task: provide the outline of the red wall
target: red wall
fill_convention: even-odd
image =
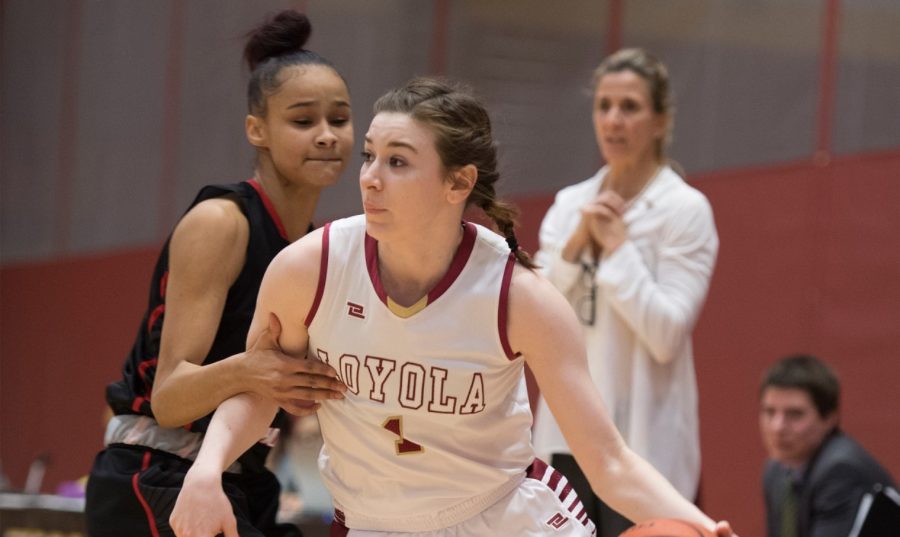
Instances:
[[[0,272],[0,407],[0,458],[5,472],[15,487],[23,487],[31,460],[46,452],[51,458],[44,482],[44,492],[53,492],[60,481],[75,479],[87,473],[94,454],[101,448],[105,416],[104,388],[109,381],[116,378],[137,329],[149,291],[149,279],[156,254],[156,246],[151,250],[138,250],[94,257],[3,268]]]
[[[816,353],[834,364],[844,385],[843,425],[886,464],[895,477],[900,477],[900,392],[900,361],[895,362],[900,343],[900,151],[838,159],[823,168],[805,164],[703,175],[692,180],[712,201],[722,246],[708,301],[695,335],[704,457],[703,503],[711,515],[729,518],[745,537],[764,533],[759,474],[764,458],[756,427],[756,389],[763,368],[782,355],[799,351]],[[58,482],[84,475],[101,444],[104,384],[115,378],[139,322],[156,247],[110,255],[3,268],[0,276],[0,461],[15,486],[22,486],[31,460],[42,452],[52,456],[43,490],[52,492]],[[533,252],[539,223],[553,196],[547,195],[517,200],[523,210],[521,240]]]
[[[758,382],[764,368],[786,353],[811,352],[832,363],[842,380],[842,425],[876,455],[895,477],[900,477],[900,387],[900,360],[900,256],[900,151],[838,160],[824,168],[802,165],[699,177],[695,184],[708,195],[714,208],[721,241],[719,258],[707,305],[697,329],[696,350],[700,391],[705,506],[713,513],[733,519],[743,535],[764,535],[759,475],[765,455],[758,438],[756,420]]]

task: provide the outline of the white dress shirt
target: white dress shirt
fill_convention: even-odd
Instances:
[[[544,273],[569,300],[584,321],[590,318],[591,279],[596,287],[592,325],[584,326],[590,372],[616,425],[629,447],[659,470],[689,500],[695,499],[700,473],[700,455],[696,381],[693,360],[691,334],[705,299],[718,250],[718,240],[711,207],[705,196],[687,183],[673,170],[665,165],[644,191],[632,203],[623,217],[629,233],[627,239],[613,254],[603,253],[597,266],[587,252],[581,263],[570,263],[562,259],[561,250],[580,222],[580,208],[598,194],[606,173],[606,167],[587,180],[560,190],[541,225],[540,248],[536,258]],[[538,454],[545,459],[555,453],[572,453],[542,397],[536,415],[534,441]]]

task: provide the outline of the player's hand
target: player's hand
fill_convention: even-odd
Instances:
[[[717,537],[738,537],[731,527],[729,522],[725,521],[720,521],[716,523],[715,532]]]
[[[186,475],[183,487],[179,494],[169,520],[176,537],[214,537],[222,533],[226,537],[239,537],[231,504],[222,489],[221,474],[207,475],[192,468]]]
[[[278,339],[281,333],[281,323],[275,314],[270,314],[269,324],[259,335],[251,347],[245,354],[248,367],[247,373],[253,387],[253,391],[264,397],[272,399],[288,412],[300,416],[313,414],[319,407],[317,401],[343,398],[346,387],[338,378],[336,371],[330,366],[318,360],[302,357],[290,356],[282,352]]]

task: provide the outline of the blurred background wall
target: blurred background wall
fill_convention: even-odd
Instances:
[[[760,472],[764,457],[757,429],[757,383],[765,366],[785,354],[801,351],[818,354],[835,366],[844,384],[843,425],[900,477],[900,127],[900,4],[894,0],[560,0],[254,0],[2,0],[0,7],[0,172],[0,464],[14,486],[21,487],[31,462],[40,454],[50,455],[44,490],[85,474],[102,442],[105,385],[116,377],[139,322],[156,251],[201,184],[249,178],[253,155],[243,133],[246,73],[240,61],[244,33],[269,13],[289,6],[307,11],[315,28],[309,46],[333,61],[350,83],[358,144],[371,118],[371,103],[383,92],[417,74],[445,74],[471,83],[493,112],[505,179],[500,190],[523,209],[521,241],[534,250],[540,220],[557,189],[590,176],[601,165],[590,122],[590,75],[602,56],[621,46],[645,46],[670,67],[677,108],[672,155],[713,204],[722,246],[708,301],[696,332],[703,456],[703,506],[713,515],[731,519],[743,535],[762,534]],[[355,160],[341,183],[324,194],[317,220],[322,222],[359,211]]]

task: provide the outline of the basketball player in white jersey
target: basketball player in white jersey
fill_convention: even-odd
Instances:
[[[366,140],[360,179],[365,215],[339,220],[287,247],[270,265],[262,285],[248,341],[330,364],[347,387],[344,399],[323,402],[317,410],[325,443],[319,467],[336,506],[332,536],[592,536],[596,532],[564,477],[534,457],[530,434],[532,419],[522,368],[528,362],[574,453],[597,494],[632,521],[671,516],[697,522],[725,537],[733,534],[727,522],[716,523],[683,498],[652,467],[627,448],[607,415],[588,373],[578,321],[562,294],[535,272],[527,254],[518,247],[513,233],[515,210],[495,199],[496,154],[487,113],[480,103],[461,89],[433,79],[417,79],[379,99]],[[249,392],[230,399],[219,407],[173,512],[171,524],[180,537],[237,536],[232,509],[221,490],[222,473],[236,456],[265,433],[278,405]],[[461,219],[468,203],[480,206],[507,238]]]

